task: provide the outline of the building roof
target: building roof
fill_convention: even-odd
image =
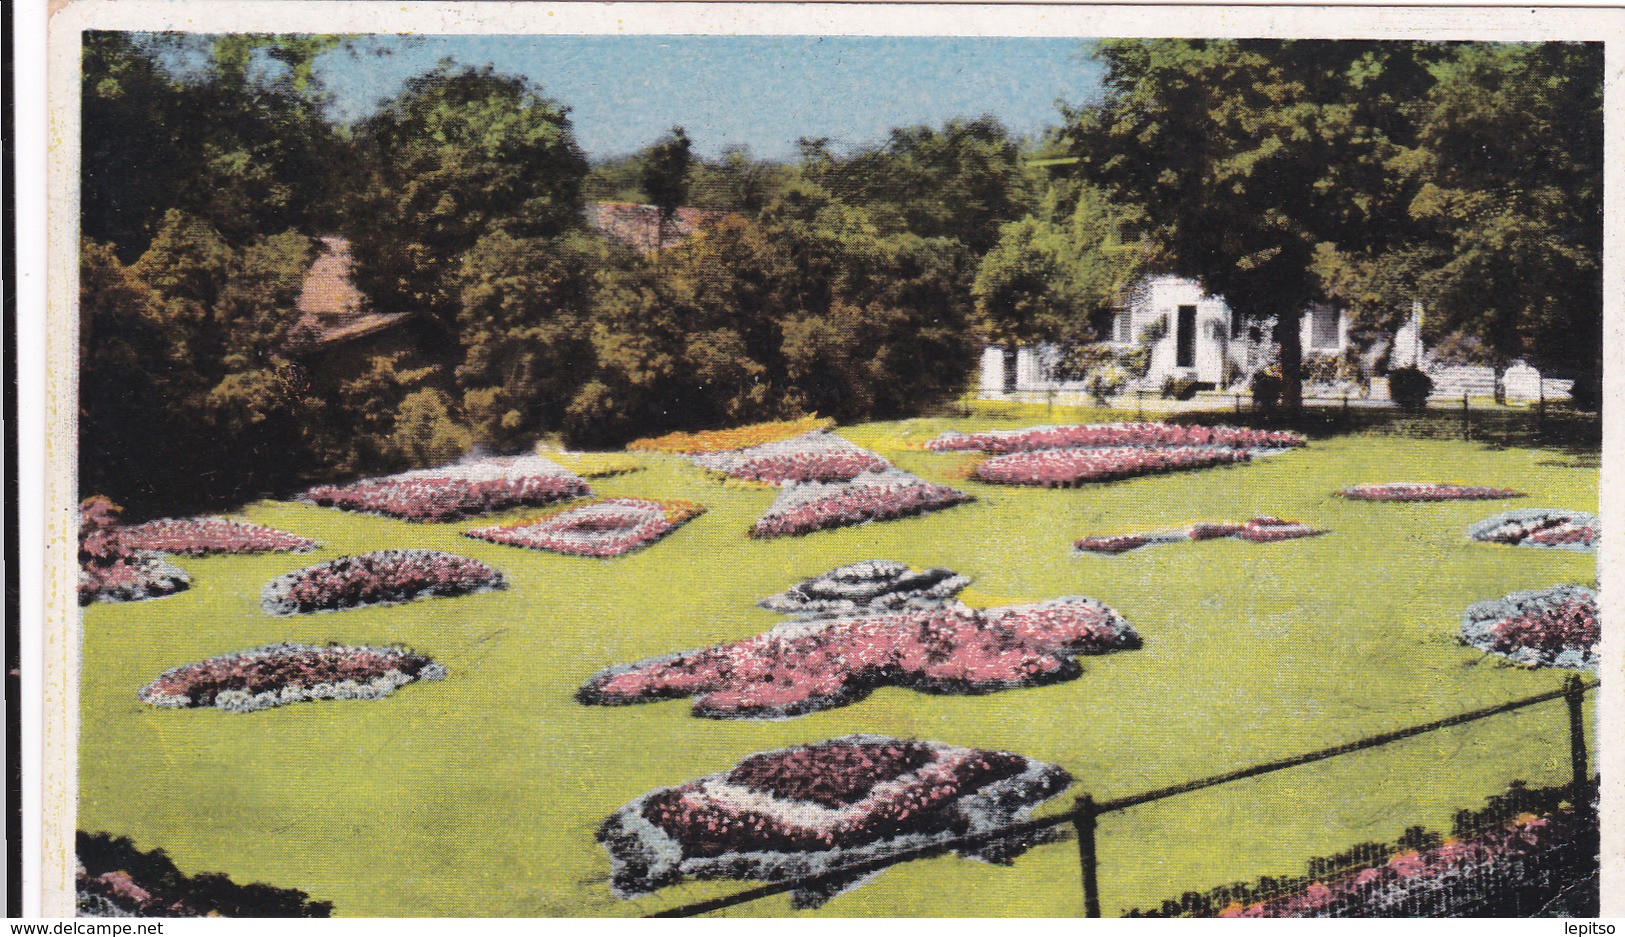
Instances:
[[[353,260],[348,240],[340,237],[322,237],[323,249],[308,272],[296,304],[300,315],[289,335],[289,351],[304,352],[352,340],[388,329],[408,318],[410,313],[384,313],[370,311],[352,279]]]
[[[588,225],[603,235],[646,253],[675,246],[694,234],[704,223],[723,217],[726,212],[683,207],[679,207],[661,232],[659,209],[655,206],[630,203],[593,202],[586,205],[585,219]]]

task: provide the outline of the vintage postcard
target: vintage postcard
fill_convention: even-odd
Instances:
[[[700,4],[211,3],[69,2],[51,18],[52,190],[49,336],[43,914],[91,917],[632,917],[636,916],[1569,917],[1619,913],[1616,741],[1621,644],[1600,626],[1599,559],[1617,551],[1619,515],[1605,504],[1604,418],[1621,406],[1604,332],[1618,333],[1618,224],[1603,183],[1618,183],[1619,10]]]

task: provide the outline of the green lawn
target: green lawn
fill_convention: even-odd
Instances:
[[[609,894],[607,857],[592,835],[603,817],[643,792],[725,769],[750,753],[862,731],[1005,749],[1066,766],[1097,797],[1116,797],[1333,744],[1560,686],[1564,674],[1503,667],[1454,641],[1462,607],[1515,590],[1595,581],[1593,556],[1467,543],[1468,524],[1512,505],[1596,509],[1598,472],[1555,452],[1373,435],[1342,436],[1248,465],[1068,490],[993,487],[953,478],[965,459],[909,448],[944,429],[993,425],[976,418],[860,425],[841,431],[915,473],[974,492],[978,502],[918,518],[761,542],[743,535],[775,493],[721,484],[677,457],[647,456],[647,470],[594,482],[598,494],[696,499],[710,511],[649,549],[607,562],[521,550],[460,537],[477,522],[425,526],[290,503],[256,503],[248,518],[322,540],[317,554],[178,559],[194,578],[192,590],[167,600],[90,606],[84,616],[79,828],[130,835],[141,848],[164,847],[181,868],[302,889],[346,916],[642,914],[742,887],[730,881],[683,885],[631,903]],[[1082,593],[1118,608],[1145,638],[1143,649],[1085,660],[1084,676],[1069,683],[975,697],[938,697],[889,687],[856,705],[785,721],[710,721],[690,717],[686,700],[610,709],[577,705],[572,694],[591,673],[612,664],[760,633],[779,620],[755,600],[830,567],[873,557],[949,567],[974,578],[966,600],[985,605]],[[1114,814],[1100,821],[1101,898],[1106,915],[1226,882],[1301,872],[1304,860],[1425,824],[1440,829],[1516,777],[1544,785],[1567,778],[1566,718],[1561,701],[1383,748]],[[383,702],[297,704],[254,714],[150,709],[135,692],[164,669],[227,652],[283,641],[408,644],[450,668],[445,682],[410,685]],[[1006,868],[951,857],[903,865],[822,908],[829,915],[1073,915],[1082,908],[1075,846],[1041,846]],[[391,607],[275,619],[259,610],[259,588],[276,574],[348,553],[410,546],[454,550],[507,572],[509,591]],[[1077,536],[1266,513],[1307,521],[1333,534],[1267,546],[1228,540],[1158,547],[1114,558],[1072,555]],[[1407,480],[1459,481],[1527,490],[1522,501],[1411,505],[1344,502],[1330,493],[1350,483]],[[732,913],[788,914],[783,896]]]

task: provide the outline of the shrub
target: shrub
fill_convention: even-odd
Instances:
[[[1258,371],[1253,374],[1250,380],[1249,388],[1253,403],[1256,407],[1266,410],[1272,410],[1279,407],[1283,390],[1283,383],[1281,378],[1266,371]]]
[[[1414,366],[1390,371],[1388,377],[1390,398],[1403,410],[1418,411],[1425,409],[1428,397],[1433,388],[1433,380],[1425,373]]]
[[[306,892],[255,883],[239,886],[222,873],[183,874],[161,849],[146,851],[137,849],[128,837],[78,831],[76,849],[79,867],[76,884],[77,910],[82,917],[223,917],[330,918],[333,904],[323,901],[310,901]]]
[[[1181,401],[1188,401],[1194,399],[1200,384],[1195,379],[1170,377],[1165,379],[1162,391],[1163,398],[1170,398]]]

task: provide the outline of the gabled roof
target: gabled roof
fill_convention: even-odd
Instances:
[[[409,318],[409,312],[387,313],[370,311],[352,279],[353,260],[348,240],[340,237],[322,237],[323,251],[311,265],[295,307],[301,314],[290,333],[288,340],[289,351],[306,352],[383,331]]]

